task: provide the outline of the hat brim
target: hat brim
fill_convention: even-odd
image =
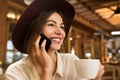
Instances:
[[[53,9],[60,10],[58,11],[62,12],[63,15],[65,19],[65,27],[66,35],[68,34],[69,30],[75,14],[75,11],[72,5],[68,2],[64,0],[36,0],[29,5],[21,16],[16,25],[13,32],[12,37],[13,44],[17,50],[23,53],[25,53],[24,48],[23,50],[23,45],[24,39],[27,29],[32,21],[41,11]]]

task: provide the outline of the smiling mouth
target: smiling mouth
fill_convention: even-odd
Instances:
[[[62,40],[59,38],[55,38],[51,40],[59,42]]]

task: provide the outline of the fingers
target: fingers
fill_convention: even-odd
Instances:
[[[39,47],[40,35],[36,34],[33,38],[33,42],[32,45],[33,43],[32,50],[32,54],[31,55],[35,57],[39,55],[40,49],[39,51]]]
[[[100,76],[102,77],[104,73],[105,72],[104,67],[105,66],[101,65],[100,70]]]
[[[41,38],[41,36],[40,35],[36,35],[35,38],[35,46],[38,50],[39,46],[39,42]]]
[[[39,35],[40,36],[36,35],[35,40],[35,44],[34,42],[35,48],[38,50],[42,50],[40,51],[45,52],[45,50],[46,40],[44,39],[41,45],[39,44],[41,39],[41,36]]]
[[[104,66],[102,65],[100,65],[99,71],[97,76],[95,80],[100,80],[102,77],[105,71],[104,70]]]
[[[46,52],[45,48],[46,42],[45,38],[40,46],[41,50],[41,52]]]

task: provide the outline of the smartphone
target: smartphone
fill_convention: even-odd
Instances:
[[[39,44],[40,46],[45,38],[46,40],[45,50],[48,52],[48,50],[51,44],[51,40],[48,38],[42,33],[41,34],[40,33],[41,37]]]

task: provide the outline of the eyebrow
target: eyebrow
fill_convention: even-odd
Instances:
[[[52,22],[56,24],[56,21],[52,20],[47,20],[46,23],[48,22]],[[64,23],[60,23],[63,25],[64,25]]]

